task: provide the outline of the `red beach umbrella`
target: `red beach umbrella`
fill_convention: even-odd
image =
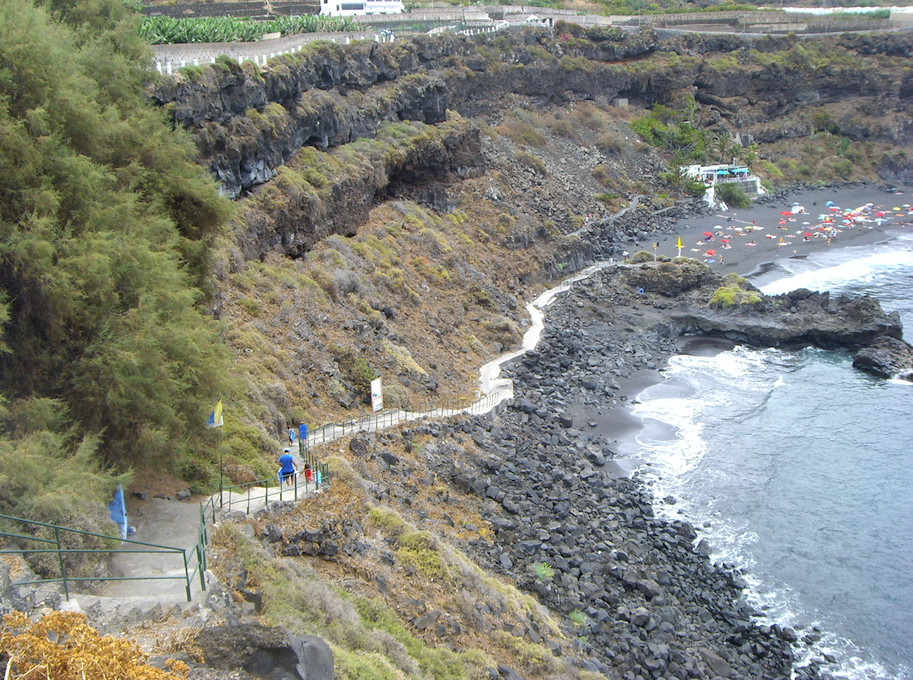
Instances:
[[[835,212],[839,210],[839,208],[835,206],[832,206],[827,209]]]
[[[730,242],[730,239],[721,239],[721,243],[726,244]]]
[[[712,257],[715,256],[715,250],[711,249],[709,250],[707,250],[704,254],[704,256],[708,257]]]
[[[808,232],[804,232],[802,236],[809,237],[813,236],[813,234]]]
[[[711,232],[703,232],[703,235],[706,236],[713,236],[713,233]]]
[[[876,211],[875,215],[877,216],[875,217],[884,217],[885,214],[884,211]]]

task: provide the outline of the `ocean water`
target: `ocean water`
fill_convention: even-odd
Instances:
[[[744,569],[751,602],[772,622],[793,626],[806,641],[799,644],[799,663],[830,656],[836,661],[821,668],[838,678],[871,679],[913,679],[913,384],[874,378],[852,369],[849,354],[812,349],[797,351],[735,349],[709,356],[707,351],[673,357],[664,375],[677,389],[657,385],[641,394],[634,415],[672,425],[673,437],[662,440],[640,440],[642,465],[634,473],[652,486],[660,515],[690,520],[713,548],[712,560]],[[767,294],[802,288],[878,297],[886,310],[900,312],[908,343],[913,335],[913,234],[895,233],[889,243],[824,252],[816,260],[786,260],[752,279]]]

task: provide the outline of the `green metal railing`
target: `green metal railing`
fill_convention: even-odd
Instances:
[[[205,591],[205,563],[206,528],[205,521],[201,521],[200,537],[196,544],[188,549],[165,546],[126,539],[122,540],[119,536],[109,536],[0,514],[0,521],[18,523],[48,530],[55,537],[49,538],[0,530],[0,537],[22,541],[33,542],[47,547],[38,548],[0,549],[0,553],[10,553],[23,555],[56,554],[60,577],[13,582],[13,585],[32,585],[46,583],[62,583],[66,599],[70,594],[70,584],[103,581],[179,580],[184,582],[187,601],[192,601],[191,584],[199,576],[201,589]],[[152,553],[180,557],[184,575],[144,576],[121,577],[109,576],[78,577],[68,574],[65,557],[71,555],[106,554],[139,554]],[[76,535],[118,542],[121,547],[108,549],[100,548],[67,548],[63,546],[62,537],[68,535]],[[124,549],[123,545],[138,547]],[[205,517],[201,508],[201,520]]]
[[[188,549],[166,546],[106,535],[0,514],[0,522],[6,525],[17,523],[45,533],[41,536],[0,529],[0,538],[16,541],[21,544],[34,543],[41,547],[6,548],[0,546],[0,554],[41,555],[56,555],[59,577],[17,581],[11,585],[34,585],[46,583],[62,583],[65,595],[69,600],[71,585],[86,582],[141,581],[152,580],[178,580],[184,582],[187,601],[192,601],[192,584],[197,577],[202,590],[206,591],[205,576],[207,565],[206,549],[209,543],[209,529],[215,522],[216,510],[246,503],[246,512],[250,513],[251,503],[262,498],[265,504],[272,500],[298,500],[310,491],[312,486],[317,492],[329,481],[329,467],[327,463],[315,464],[308,449],[304,458],[313,471],[313,481],[306,480],[304,471],[296,473],[289,487],[276,478],[226,487],[200,505],[199,523],[196,543]],[[154,553],[179,558],[183,574],[154,576],[105,576],[79,577],[68,572],[66,556],[132,554]],[[117,548],[66,548],[64,539],[69,535],[88,537],[118,544]],[[246,493],[243,501],[235,499],[232,492]]]
[[[277,477],[231,486],[223,487],[218,495],[218,507],[230,510],[233,506],[244,505],[246,514],[250,513],[251,503],[262,500],[265,506],[271,500],[288,500],[296,502],[299,500],[299,491],[303,495],[308,493],[312,485],[316,492],[327,484],[329,479],[329,467],[327,463],[312,465],[313,481],[301,481],[305,476],[303,471],[296,472],[292,479],[292,484],[288,485]],[[214,512],[216,495],[214,495],[206,505],[211,504]],[[243,499],[237,499],[233,496],[240,493],[245,495]]]

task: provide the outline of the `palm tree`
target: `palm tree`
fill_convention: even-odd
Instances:
[[[759,159],[758,148],[759,150],[758,143],[753,143],[743,147],[741,147],[736,155],[745,165],[750,166]]]
[[[727,158],[731,159],[734,153],[736,146],[730,134],[724,133],[715,137],[711,144],[711,151],[716,153],[719,163],[725,163]]]

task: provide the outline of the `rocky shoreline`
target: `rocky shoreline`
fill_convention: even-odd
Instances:
[[[613,678],[790,678],[794,644],[810,644],[816,636],[763,623],[743,596],[744,581],[736,568],[711,563],[709,547],[689,522],[660,520],[654,516],[653,503],[675,503],[675,498],[656,499],[634,479],[624,476],[612,462],[618,456],[612,433],[601,431],[596,413],[620,410],[636,395],[621,386],[661,379],[658,371],[679,348],[681,327],[674,310],[687,302],[687,294],[646,296],[636,290],[638,267],[619,267],[598,273],[580,283],[550,306],[545,331],[537,348],[513,361],[504,372],[514,381],[516,400],[494,420],[477,417],[471,425],[473,441],[486,454],[476,461],[458,463],[444,457],[429,461],[462,490],[494,500],[489,520],[498,534],[494,544],[475,542],[476,558],[489,568],[518,579],[556,611],[567,613],[574,623],[567,632],[577,636],[577,653],[587,658],[583,666]],[[892,325],[878,307],[858,327],[873,324],[884,332]],[[437,438],[468,429],[468,424],[424,427]],[[818,670],[828,659],[819,659],[796,671],[804,677],[827,677]],[[846,328],[846,346],[857,345],[858,329]],[[700,295],[722,280],[703,266],[709,277]],[[814,327],[815,312],[801,315]],[[825,314],[830,301],[816,300]]]
[[[675,498],[655,499],[647,488],[618,469],[617,424],[646,382],[659,382],[667,358],[681,350],[683,334],[695,330],[695,317],[726,325],[706,331],[758,343],[772,342],[776,319],[785,301],[796,343],[815,341],[827,347],[852,347],[896,334],[895,319],[870,298],[864,303],[816,294],[771,298],[747,310],[724,313],[705,304],[710,293],[725,280],[702,263],[617,265],[599,271],[556,298],[549,308],[543,336],[536,348],[512,361],[503,372],[514,381],[515,399],[497,414],[425,424],[413,430],[438,442],[421,448],[428,466],[455,490],[482,498],[483,516],[495,534],[493,540],[480,537],[463,546],[479,564],[528,590],[562,618],[566,641],[551,639],[533,625],[506,631],[576,659],[582,669],[600,673],[611,680],[712,678],[775,680],[792,676],[828,678],[826,657],[793,669],[795,645],[813,644],[816,631],[798,631],[764,623],[745,598],[742,574],[732,566],[711,563],[709,546],[690,523],[656,518],[655,503],[674,504]],[[242,624],[244,615],[220,587],[212,587],[205,606],[232,621],[232,627],[198,635],[195,643],[206,650],[207,667],[193,664],[193,678],[245,677],[246,660],[223,655],[220,648],[290,649],[299,642],[284,637],[258,642],[261,631]],[[841,328],[816,332],[830,316],[842,319]],[[313,554],[290,544],[272,554],[292,555]],[[265,546],[285,540],[279,529],[274,538],[268,523]],[[340,548],[332,537],[333,549],[317,552],[331,560]],[[218,649],[203,644],[211,633],[218,638]],[[457,444],[471,437],[476,454]],[[520,677],[514,670],[499,671],[497,677]],[[226,635],[245,644],[221,644]],[[91,618],[99,625],[106,619],[100,612]],[[108,625],[121,626],[119,614]],[[355,544],[346,540],[341,552]]]

